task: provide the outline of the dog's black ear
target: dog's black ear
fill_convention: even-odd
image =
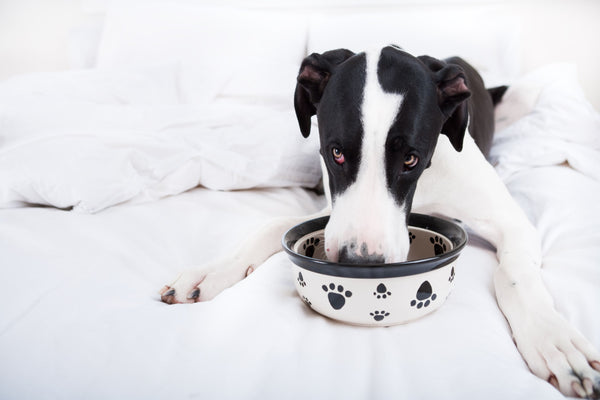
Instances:
[[[492,99],[492,102],[495,107],[502,99],[504,95],[508,88],[508,86],[500,86],[496,87],[487,89],[488,92]]]
[[[467,126],[468,120],[468,108],[465,100],[470,97],[471,93],[467,86],[465,71],[459,65],[445,62],[428,56],[420,56],[419,58],[423,63],[429,67],[434,74],[434,79],[437,85],[438,101],[440,109],[445,117],[447,118],[440,132],[446,135],[455,149],[461,152],[463,145],[463,141]]]
[[[334,72],[338,65],[355,54],[351,51],[343,49],[339,49],[326,52],[322,54],[314,53],[304,59],[301,65],[297,79],[297,83],[294,96],[294,105],[301,132],[304,137],[308,137],[311,129],[311,117],[316,114],[316,108],[322,96],[329,79]]]
[[[468,107],[465,100],[470,97],[471,93],[467,86],[466,78],[464,72],[460,66],[453,64],[449,64],[436,73],[438,89],[438,96],[440,108],[447,119],[442,128],[441,133],[447,135],[454,148],[458,151],[462,151],[464,136],[467,128],[468,120]]]

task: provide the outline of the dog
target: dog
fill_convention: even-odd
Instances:
[[[325,246],[328,259],[346,263],[384,263],[406,261],[409,244],[406,219],[411,211],[440,214],[459,219],[496,248],[498,266],[493,276],[498,305],[509,322],[516,345],[532,372],[555,386],[565,395],[593,398],[600,398],[600,353],[555,310],[552,299],[541,279],[541,244],[536,230],[514,200],[485,157],[491,146],[494,127],[494,104],[500,101],[506,86],[487,90],[477,71],[461,58],[440,60],[427,56],[415,57],[395,46],[388,47],[358,54],[343,48],[309,56],[301,64],[294,96],[294,104],[301,133],[306,137],[310,134],[312,116],[317,115],[324,186],[329,206],[319,214],[301,218],[280,218],[271,222],[243,244],[233,255],[184,273],[161,290],[161,301],[168,303],[189,303],[208,300],[246,276],[273,254],[280,251],[281,235],[292,226],[310,218],[331,215],[325,231]]]

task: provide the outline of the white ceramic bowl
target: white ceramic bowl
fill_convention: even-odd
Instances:
[[[409,228],[410,250],[407,262],[388,264],[352,264],[334,263],[326,260],[324,249],[324,229],[330,217],[325,217],[307,221],[292,228],[283,236],[283,247],[293,263],[292,272],[298,294],[307,305],[322,315],[350,324],[366,326],[387,326],[409,322],[437,310],[445,301],[453,287],[456,270],[455,262],[467,241],[467,234],[460,225],[451,221],[427,215],[412,213],[409,217]]]

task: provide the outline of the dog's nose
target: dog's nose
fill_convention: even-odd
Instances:
[[[342,246],[339,252],[338,262],[342,263],[351,264],[382,264],[385,262],[385,258],[383,254],[374,253],[370,254],[366,243],[362,243],[360,246],[355,243],[349,243],[351,244]]]

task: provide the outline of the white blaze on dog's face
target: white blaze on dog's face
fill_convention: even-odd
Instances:
[[[344,261],[358,260],[368,263],[392,262],[405,259],[408,253],[409,242],[406,224],[406,207],[402,204],[398,204],[388,189],[385,166],[385,150],[388,133],[401,107],[403,98],[402,94],[384,92],[377,78],[377,66],[380,54],[366,54],[366,76],[362,99],[361,120],[363,131],[360,155],[360,163],[355,181],[344,192],[332,194],[333,206],[331,216],[325,232],[326,254],[330,260],[336,261],[340,258]]]
[[[322,157],[326,168],[332,200],[332,214],[325,231],[325,247],[329,260],[351,263],[388,263],[406,260],[409,248],[407,217],[410,212],[418,178],[429,164],[441,129],[453,107],[444,110],[447,92],[456,93],[466,88],[462,79],[457,79],[453,69],[445,68],[432,69],[422,61],[394,47],[387,47],[379,51],[355,54],[343,49],[307,57],[301,67],[295,98],[295,107],[302,132],[306,137],[310,131],[310,116],[317,113]],[[452,79],[443,79],[450,74]]]

